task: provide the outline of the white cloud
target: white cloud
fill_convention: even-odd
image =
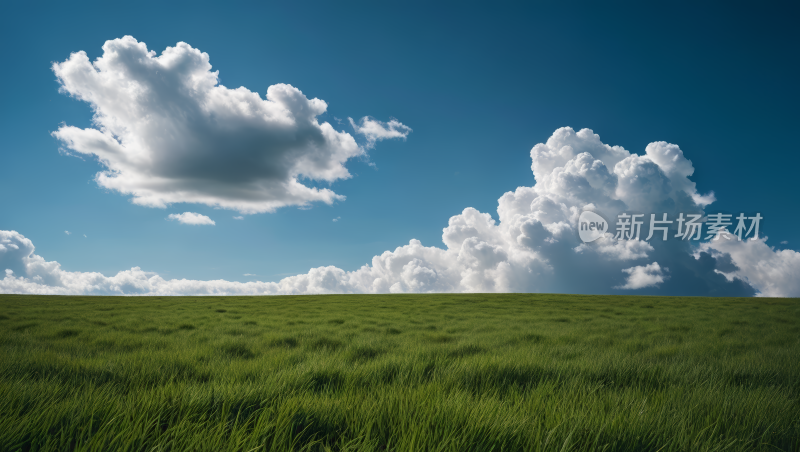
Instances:
[[[242,216],[233,216],[233,219],[238,220],[244,220],[244,217]]]
[[[610,233],[606,233],[606,235],[598,240],[596,247],[596,251],[613,259],[622,260],[631,260],[645,258],[649,255],[647,253],[655,250],[648,242],[641,240],[620,240],[612,238]]]
[[[246,273],[242,276],[252,277],[253,276],[258,276],[255,274]]]
[[[364,135],[367,141],[366,147],[370,149],[374,147],[376,142],[387,139],[398,138],[405,140],[408,134],[412,132],[411,128],[406,126],[393,118],[388,122],[382,122],[368,117],[364,117],[360,120],[360,124],[356,123],[352,118],[348,118],[351,125],[357,134]]]
[[[783,245],[788,245],[788,241],[784,241],[786,240],[782,241],[779,243]]]
[[[335,222],[338,222],[341,217],[340,216],[335,218],[331,221]]]
[[[64,231],[66,235],[71,235],[71,232],[66,230]]]
[[[92,63],[83,51],[74,53],[64,62],[53,64],[52,68],[61,84],[61,91],[90,104],[94,111],[94,127],[85,129],[63,125],[54,134],[72,154],[94,155],[106,169],[98,173],[95,179],[100,186],[133,196],[133,203],[162,208],[172,203],[197,203],[249,213],[271,212],[283,206],[307,206],[313,202],[331,203],[345,198],[326,188],[309,187],[300,182],[303,178],[328,183],[352,177],[345,166],[346,160],[366,154],[350,134],[336,131],[328,122],[319,122],[317,117],[327,110],[327,103],[317,98],[308,99],[299,89],[287,84],[269,86],[265,99],[243,87],[230,89],[218,83],[218,71],[212,72],[208,55],[183,42],[164,50],[160,56],[130,36],[105,42],[102,56]],[[362,119],[369,142],[402,135],[410,130],[395,120],[390,121],[383,133],[373,123],[384,124]]]
[[[171,214],[166,218],[169,220],[176,220],[183,224],[194,225],[215,225],[215,222],[207,216],[200,214],[192,212],[186,212],[179,214]]]
[[[621,270],[629,275],[624,285],[619,287],[623,289],[638,289],[657,286],[665,281],[664,271],[668,269],[662,269],[657,262],[652,262],[654,263],[644,266],[637,266]]]
[[[628,290],[667,295],[749,296],[753,295],[800,296],[800,254],[790,250],[774,251],[763,240],[743,242],[720,241],[702,245],[674,238],[674,229],[669,240],[617,241],[610,234],[587,245],[580,241],[576,228],[580,212],[587,207],[613,224],[621,212],[666,213],[674,220],[679,212],[703,214],[711,195],[700,195],[689,177],[694,169],[677,146],[661,142],[649,144],[642,155],[633,154],[621,147],[605,145],[593,131],[562,128],[530,151],[536,185],[507,192],[499,198],[496,218],[469,207],[451,218],[442,232],[443,247],[424,246],[417,239],[373,257],[370,263],[350,272],[332,266],[312,269],[306,274],[286,277],[277,282],[250,282],[167,280],[136,267],[109,277],[96,273],[65,272],[57,262],[48,262],[33,253],[33,243],[16,232],[6,230],[0,251],[0,269],[11,270],[0,283],[0,292],[151,294],[269,294],[445,292],[518,292],[623,293]]]
[[[87,235],[85,234],[82,235],[86,238],[87,238]]]
[[[800,296],[800,253],[792,250],[777,250],[766,244],[767,237],[756,239],[751,238],[745,241],[741,241],[735,236],[728,234],[715,241],[710,241],[701,245],[701,249],[714,254],[729,255],[735,267],[721,272],[730,278],[737,277],[745,280],[759,291],[759,296],[774,297],[795,297]]]

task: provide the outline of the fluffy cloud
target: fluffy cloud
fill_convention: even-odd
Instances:
[[[215,222],[207,216],[200,214],[192,212],[186,212],[179,214],[171,214],[166,218],[169,220],[176,220],[183,224],[194,225],[215,225]]]
[[[637,266],[622,270],[623,272],[629,274],[625,284],[619,287],[623,289],[638,289],[657,286],[665,280],[665,276],[664,271],[668,269],[662,269],[657,262],[652,262],[654,263],[644,266]]]
[[[366,154],[350,134],[337,131],[328,123],[316,119],[328,109],[324,100],[307,98],[299,89],[287,84],[269,86],[265,99],[243,87],[230,89],[218,83],[218,71],[212,72],[208,55],[182,42],[163,51],[160,56],[130,36],[105,42],[102,56],[92,63],[83,51],[71,54],[66,61],[53,64],[52,68],[61,84],[61,91],[90,104],[94,111],[94,127],[85,129],[64,125],[53,133],[71,153],[96,156],[106,169],[95,176],[101,187],[131,195],[134,203],[152,207],[163,207],[176,202],[197,203],[249,213],[270,212],[287,205],[307,206],[313,202],[331,203],[345,198],[327,188],[309,187],[300,182],[303,178],[328,183],[351,177],[344,163],[349,159]],[[405,136],[411,130],[394,120],[387,125],[364,117],[362,124],[370,148],[377,140]]]
[[[135,267],[110,277],[94,272],[71,272],[63,270],[58,262],[48,262],[34,253],[34,247],[30,240],[15,231],[0,231],[0,268],[5,268],[5,276],[0,282],[0,293],[56,294],[131,295],[159,294],[166,295],[194,294],[198,295],[217,294],[234,294],[335,293],[352,291],[352,287],[342,282],[344,272],[334,267],[314,268],[307,274],[284,279],[278,283],[270,282],[232,282],[221,280],[206,281],[182,280],[165,280],[155,273],[147,272]]]
[[[677,226],[673,223],[668,240],[621,240],[609,233],[592,243],[582,244],[577,233],[578,217],[583,209],[590,209],[607,219],[616,219],[619,213],[667,213],[672,220],[680,213],[705,215],[704,209],[714,198],[713,194],[699,194],[691,177],[693,166],[676,145],[660,142],[648,144],[643,155],[633,154],[623,148],[602,143],[599,136],[586,128],[577,132],[565,126],[531,150],[532,168],[536,183],[534,187],[520,187],[498,198],[498,222],[490,215],[469,207],[450,219],[442,234],[443,247],[424,246],[417,240],[373,257],[370,263],[350,272],[334,267],[322,267],[275,282],[248,282],[168,280],[134,267],[109,278],[98,273],[68,272],[34,254],[32,242],[14,231],[3,231],[0,252],[0,269],[8,269],[0,285],[1,292],[38,293],[145,294],[279,294],[332,293],[476,292],[642,293],[647,294],[735,296],[800,296],[800,253],[789,250],[777,251],[766,245],[766,239],[744,241],[721,240],[700,244],[674,238]]]
[[[730,234],[724,234],[718,240],[707,242],[701,245],[701,250],[709,252],[713,255],[729,256],[735,266],[718,271],[730,279],[741,278],[757,289],[760,296],[779,297],[795,297],[800,296],[800,253],[792,250],[776,250],[766,244],[766,238],[755,239],[751,238],[745,241],[739,241],[737,237]]]
[[[360,119],[360,124],[356,123],[352,118],[348,118],[351,125],[357,134],[364,135],[367,141],[366,148],[373,148],[376,142],[387,139],[398,138],[405,140],[408,135],[413,130],[393,118],[388,122],[383,122],[367,117]]]

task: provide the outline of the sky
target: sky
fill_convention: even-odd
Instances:
[[[796,200],[798,97],[797,7],[787,3],[733,4],[465,3],[286,2],[280,3],[141,2],[134,4],[17,3],[5,6],[0,25],[6,64],[0,76],[0,277],[0,293],[142,294],[400,292],[542,292],[683,295],[800,296],[799,213]],[[613,238],[618,213],[683,214],[761,215],[757,240],[702,240],[632,241]],[[609,236],[587,244],[578,237],[578,216],[588,208],[610,223]]]

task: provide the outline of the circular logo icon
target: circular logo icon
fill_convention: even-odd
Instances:
[[[589,210],[581,212],[578,225],[580,238],[585,243],[591,242],[603,236],[608,229],[608,223],[599,215]]]

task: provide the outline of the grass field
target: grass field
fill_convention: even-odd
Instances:
[[[250,297],[57,297],[0,295],[0,450],[251,451],[255,450],[350,451],[590,451],[800,450],[800,299],[753,299],[486,294],[464,295],[429,295]]]

